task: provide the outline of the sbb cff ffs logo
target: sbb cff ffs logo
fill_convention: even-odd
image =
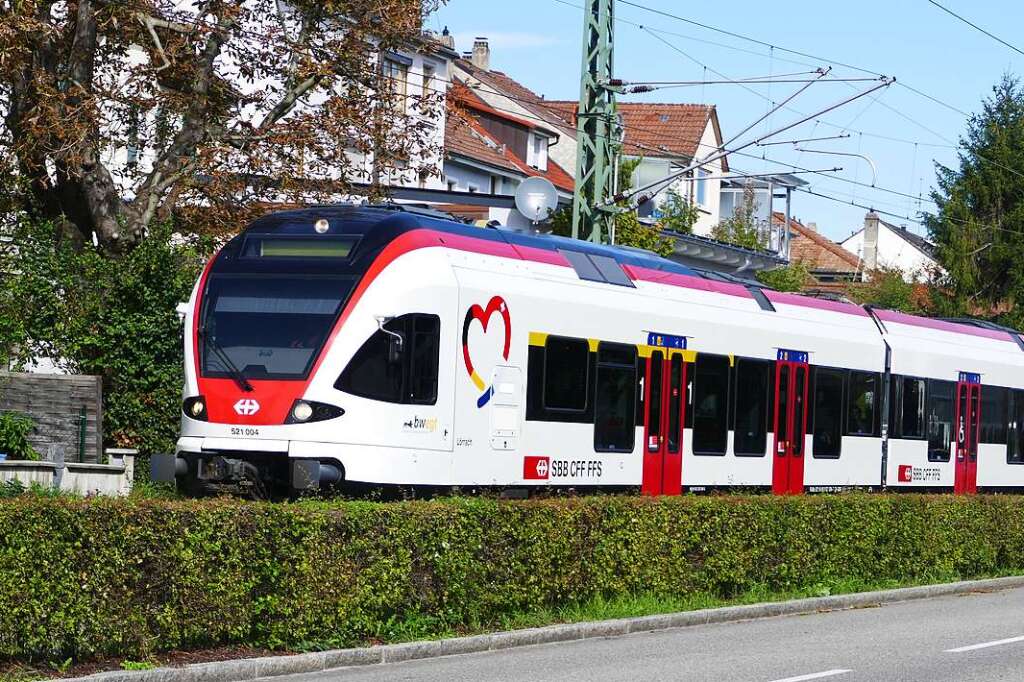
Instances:
[[[529,480],[545,480],[549,479],[550,471],[550,462],[549,457],[541,456],[525,456],[524,462],[523,478]]]
[[[233,407],[234,411],[241,416],[250,416],[254,415],[259,411],[260,407],[259,403],[254,399],[247,399],[243,398],[236,402]]]

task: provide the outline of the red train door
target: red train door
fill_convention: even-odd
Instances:
[[[679,495],[681,490],[682,456],[683,445],[682,440],[685,411],[686,383],[686,366],[682,353],[669,351],[668,358],[663,350],[654,350],[646,361],[644,387],[644,443],[642,493],[650,495]]]
[[[773,470],[772,489],[775,494],[803,494],[804,453],[809,369],[806,353],[780,350],[776,366],[775,388]]]
[[[980,375],[962,372],[957,387],[957,397],[955,409],[955,422],[956,426],[955,439],[955,469],[954,492],[958,494],[972,494],[977,492],[977,459],[980,425],[980,415],[981,394]]]

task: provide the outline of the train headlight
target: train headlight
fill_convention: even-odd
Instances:
[[[182,406],[183,413],[190,419],[207,421],[207,409],[204,396],[197,396],[184,399]]]
[[[302,401],[298,401],[293,408],[291,413],[296,422],[307,422],[313,415],[314,409],[308,402]]]
[[[345,410],[337,406],[308,400],[298,399],[293,404],[289,412],[285,424],[293,424],[317,422],[336,418],[342,416]]]

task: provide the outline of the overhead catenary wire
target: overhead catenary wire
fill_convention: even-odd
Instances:
[[[927,0],[931,4],[962,22],[991,38],[1014,51],[1024,56],[1024,51],[969,20],[944,6],[935,0]]]

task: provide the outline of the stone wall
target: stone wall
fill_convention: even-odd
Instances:
[[[81,458],[83,462],[98,462],[102,447],[102,388],[100,376],[56,375],[0,372],[0,411],[12,411],[26,414],[35,421],[36,428],[29,440],[45,459],[53,446],[62,448],[66,462],[79,461],[81,413],[84,407],[85,425],[84,447]]]

